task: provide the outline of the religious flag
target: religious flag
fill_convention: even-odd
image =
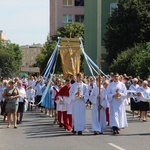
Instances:
[[[68,75],[75,75],[80,72],[80,49],[79,47],[69,48],[65,47],[67,48],[61,48],[60,51],[61,58],[62,62],[62,66],[63,70],[64,78],[68,77]]]

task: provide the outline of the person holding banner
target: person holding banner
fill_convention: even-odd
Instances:
[[[98,85],[94,87],[92,91],[89,99],[92,103],[93,104],[92,111],[92,130],[94,131],[94,135],[101,134],[105,131],[106,131],[106,113],[105,109],[106,109],[108,105],[107,104],[107,99],[106,90],[103,86],[102,83],[102,79],[101,77],[98,77],[96,78],[97,84]]]
[[[75,135],[77,131],[78,133],[78,135],[82,135],[82,130],[83,132],[86,128],[86,106],[85,106],[87,99],[88,101],[89,96],[89,92],[88,92],[86,84],[85,85],[82,81],[82,75],[81,73],[77,73],[76,78],[76,82],[73,84],[72,85],[69,91],[69,93],[72,103],[72,112],[73,122],[74,130],[73,128],[73,132]]]
[[[112,127],[113,133],[113,135],[118,134],[119,134],[119,129],[124,128],[128,126],[127,121],[125,105],[125,101],[127,97],[127,90],[125,86],[122,82],[119,81],[119,75],[120,74],[116,73],[114,75],[114,81],[109,84],[107,90],[107,95],[108,101],[110,105],[110,127]]]

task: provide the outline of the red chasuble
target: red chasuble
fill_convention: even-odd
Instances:
[[[66,86],[62,87],[58,93],[58,96],[65,96],[69,97],[69,92],[71,85],[64,85]]]

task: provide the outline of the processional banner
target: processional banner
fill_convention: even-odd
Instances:
[[[77,47],[72,48],[74,47],[69,48],[67,47],[65,48],[61,48],[60,51],[61,58],[62,62],[62,66],[64,77],[65,78],[69,76],[67,75],[75,75],[80,72],[80,49],[81,48]]]

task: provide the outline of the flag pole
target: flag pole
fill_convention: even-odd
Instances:
[[[98,105],[98,120],[100,123],[100,115],[101,103],[100,105],[101,101],[101,77],[100,72],[98,77],[99,83],[98,81],[99,85],[99,92]]]

